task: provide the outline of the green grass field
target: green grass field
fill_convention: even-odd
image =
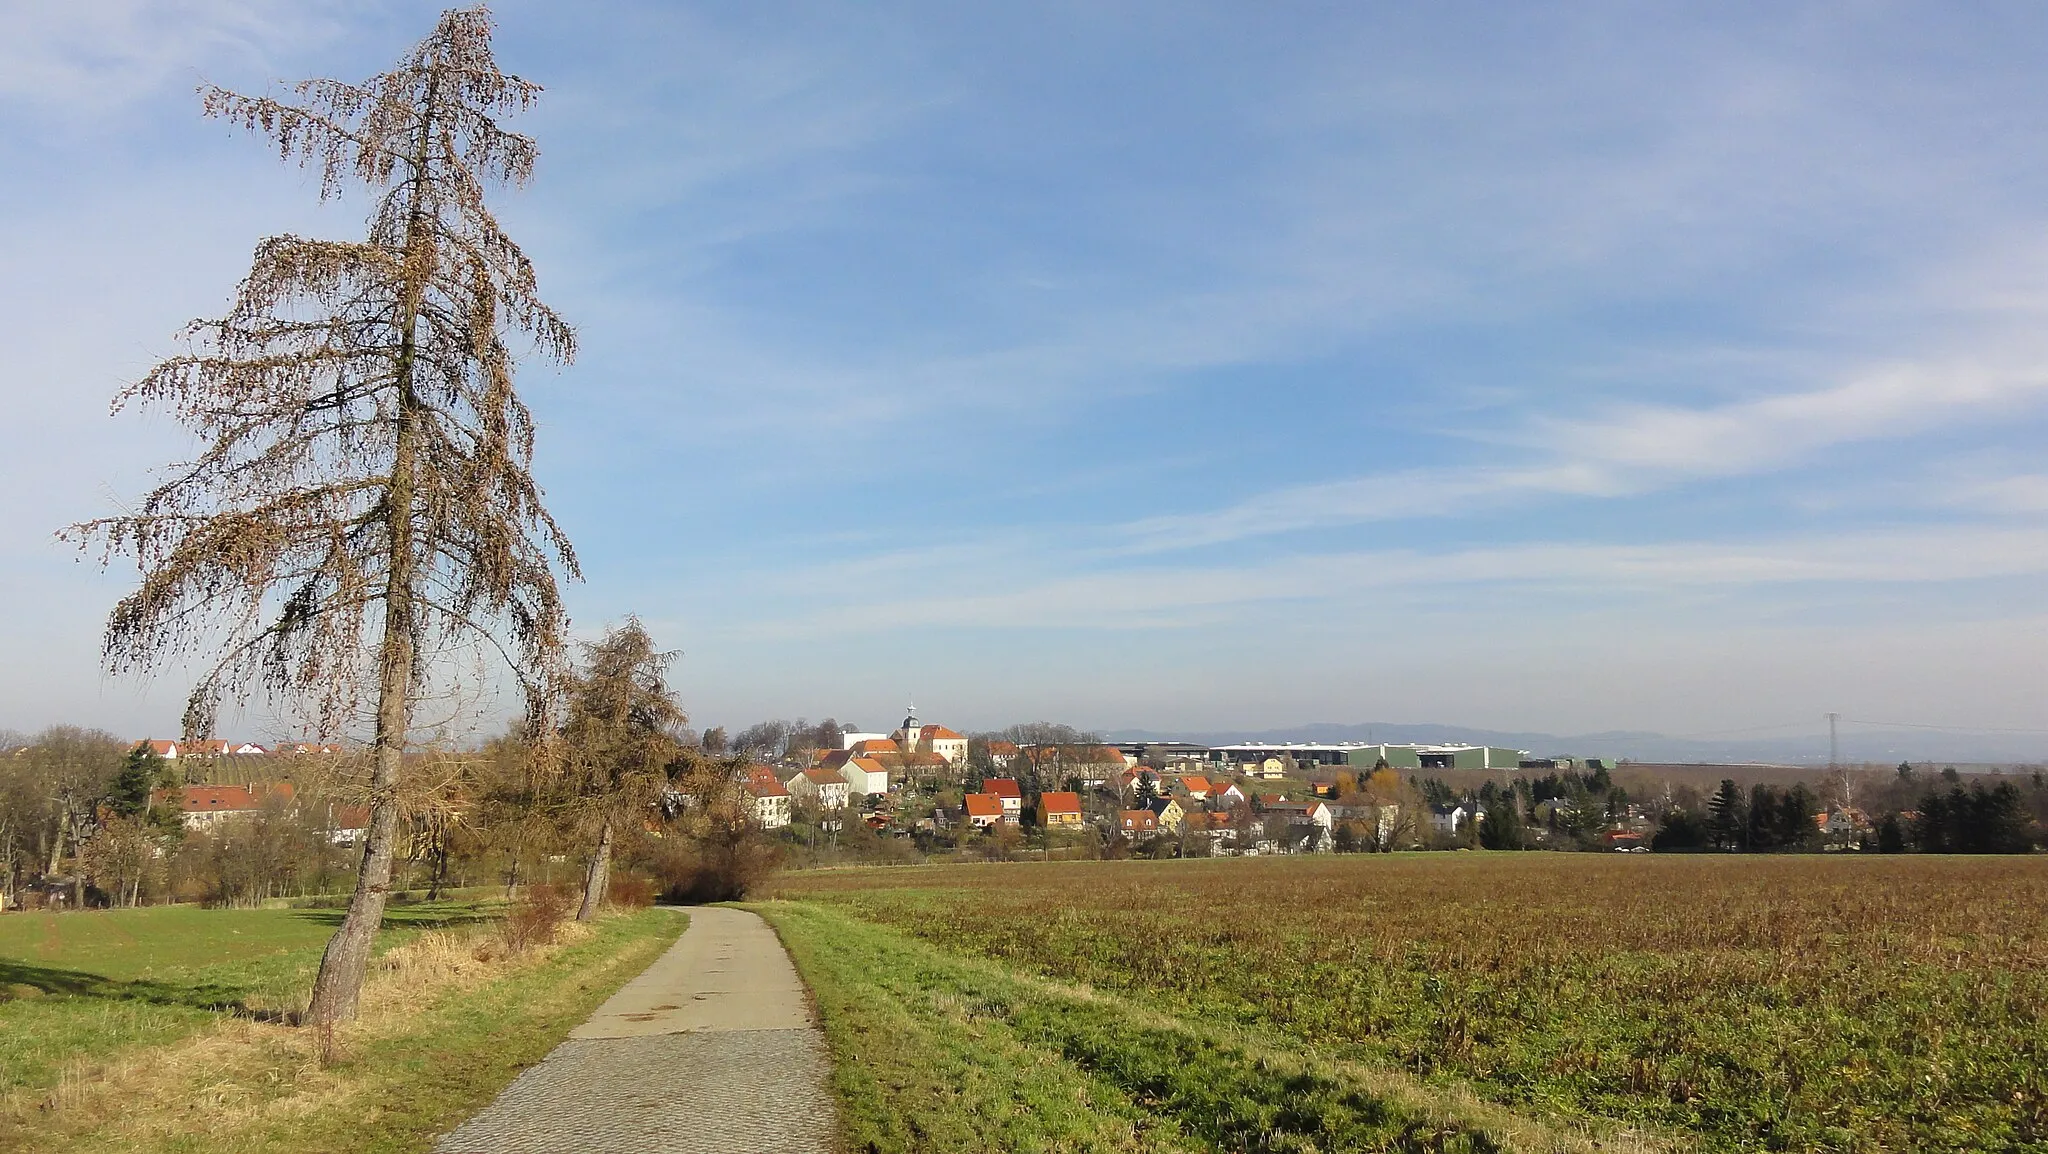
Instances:
[[[301,1008],[322,950],[340,918],[337,910],[212,910],[183,906],[100,912],[28,914],[0,917],[0,1033],[0,1091],[51,1085],[64,1062],[109,1056],[127,1047],[170,1042],[218,1019],[224,1013],[271,1017]],[[423,929],[456,925],[496,916],[490,903],[450,902],[391,908],[379,944],[386,949]]]
[[[382,980],[374,967],[362,1022],[344,1031],[332,1053],[311,1032],[275,1022],[278,1011],[299,1008],[339,912],[330,910],[209,910],[179,907],[0,918],[0,980],[13,994],[0,1010],[0,1149],[91,1152],[420,1151],[548,1051],[609,994],[658,955],[686,924],[674,910],[647,910],[600,920],[592,933],[551,953],[481,963],[494,934],[495,908],[464,902],[395,907],[378,944],[388,959],[435,946],[430,963]]]
[[[1633,857],[1474,853],[1199,861],[943,866],[788,874],[774,887],[792,906],[896,933],[948,958],[996,964],[1015,977],[1071,984],[1195,1030],[1250,1029],[1269,1051],[1403,1077],[1432,1094],[1470,1095],[1551,1128],[1626,1126],[1647,1141],[1717,1151],[2048,1151],[2048,858]],[[824,1008],[894,1000],[913,1021],[942,1035],[952,1003],[911,998],[897,971],[806,962]],[[1148,1119],[1170,1118],[1215,1075],[1191,1063],[1161,1085],[1123,1090]],[[914,1036],[908,1027],[877,1033],[861,1057],[923,1069],[926,1044],[888,1057],[891,1036]],[[985,1029],[1019,1030],[1008,1000],[980,1013]],[[1043,1048],[1071,1065],[1075,1052],[1056,1039]],[[876,1149],[947,1149],[894,1139]],[[1216,1149],[1243,1141],[1201,1134]]]

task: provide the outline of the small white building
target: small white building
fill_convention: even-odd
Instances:
[[[796,774],[784,783],[789,797],[807,800],[828,810],[846,807],[850,793],[850,784],[840,774],[821,769],[812,769]]]
[[[1431,825],[1437,832],[1447,835],[1455,835],[1473,817],[1462,803],[1449,806],[1432,806],[1430,816]]]
[[[913,752],[929,751],[945,758],[949,764],[957,768],[965,763],[968,751],[968,739],[962,734],[940,725],[925,725],[920,727],[915,741],[906,747]]]
[[[888,793],[890,789],[888,770],[880,761],[866,757],[856,757],[847,760],[840,768],[840,773],[848,785],[851,794],[861,796],[874,796]]]
[[[785,828],[790,822],[790,792],[770,775],[757,775],[749,778],[744,787],[753,801],[755,823],[765,830]]]

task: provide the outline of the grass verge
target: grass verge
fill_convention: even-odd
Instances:
[[[214,910],[195,907],[154,907],[126,910],[0,916],[0,1093],[55,1086],[65,1068],[78,1062],[110,1059],[131,1048],[167,1044],[215,1025],[224,1015],[265,1019],[301,1008],[320,956],[340,916],[338,910]],[[425,931],[481,922],[496,917],[497,902],[453,901],[394,907],[386,915],[378,948],[388,951]]]
[[[487,1103],[503,1084],[540,1059],[616,988],[642,969],[682,931],[684,919],[671,910],[647,910],[603,919],[592,928],[571,929],[560,944],[508,959],[489,928],[465,927],[422,933],[384,952],[365,990],[362,1018],[337,1030],[330,1047],[319,1034],[243,1016],[224,1017],[178,1041],[128,1051],[97,1066],[77,1066],[51,1090],[19,1089],[0,1099],[0,1149],[119,1154],[201,1151],[225,1154],[316,1150],[328,1154],[387,1154],[428,1149],[435,1138]]]
[[[771,902],[751,905],[774,925],[815,995],[833,1057],[846,1149],[877,1154],[916,1151],[1311,1151],[1370,1150],[1429,1152],[1648,1150],[1665,1148],[1641,1136],[1613,1133],[1596,1140],[1494,1107],[1451,1087],[1423,1086],[1397,1072],[1326,1060],[1293,1044],[1237,1027],[1176,1018],[1134,1002],[1026,975],[989,960],[958,956],[897,931],[816,904]]]

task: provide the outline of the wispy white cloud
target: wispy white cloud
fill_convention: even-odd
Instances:
[[[1968,422],[1991,419],[2048,398],[2048,356],[2015,353],[2004,360],[1959,360],[1885,366],[1868,370],[1839,385],[1708,406],[1629,404],[1587,417],[1532,416],[1520,431],[1493,435],[1530,456],[1531,465],[1406,470],[1268,492],[1212,511],[1149,518],[1121,527],[1132,549],[1146,551],[1193,547],[1266,535],[1376,521],[1456,515],[1556,497],[1608,498],[1645,493],[1692,480],[1767,472],[1811,463],[1825,450],[1855,442],[1904,437]],[[2007,496],[2019,499],[2027,489],[2023,480]]]
[[[28,2],[0,6],[0,101],[15,101],[64,116],[101,112],[126,103],[173,80],[198,81],[201,67],[226,60],[262,63],[284,46],[299,47],[337,36],[341,25],[328,5],[277,0],[94,0],[90,3]]]
[[[1045,557],[1023,578],[1010,555],[981,553],[974,563],[919,551],[913,556],[932,567],[877,563],[862,571],[836,569],[812,583],[807,608],[742,626],[777,635],[924,629],[1168,629],[1213,624],[1258,604],[1288,601],[1343,603],[1364,598],[1383,604],[1388,593],[1479,586],[1540,588],[1573,593],[1667,595],[1675,592],[1826,583],[1857,585],[1930,584],[2048,574],[2048,535],[2037,529],[1925,527],[1814,537],[1628,545],[1565,542],[1439,550],[1384,550],[1292,557],[1253,565],[1191,564],[1060,574],[1062,557]]]

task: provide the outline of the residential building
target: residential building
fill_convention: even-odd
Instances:
[[[956,768],[964,764],[967,758],[968,740],[965,736],[944,726],[928,724],[918,727],[914,734],[907,738],[906,749],[913,751],[934,753],[945,759],[948,764]]]
[[[838,773],[821,769],[808,769],[785,780],[784,785],[790,797],[807,801],[829,810],[841,809],[847,804],[850,793],[849,782]]]
[[[1334,815],[1329,805],[1318,799],[1302,801],[1275,800],[1264,802],[1262,808],[1265,814],[1286,816],[1291,824],[1308,824],[1317,826],[1327,835],[1334,823]]]
[[[1078,828],[1084,823],[1079,793],[1070,792],[1047,792],[1040,795],[1037,808],[1040,825],[1047,828]]]
[[[1014,820],[1006,815],[1003,799],[994,794],[976,793],[964,795],[963,808],[966,822],[976,829],[986,830],[997,824],[1006,824]]]
[[[1118,832],[1128,838],[1136,839],[1154,836],[1159,832],[1158,816],[1152,811],[1147,809],[1121,810],[1118,816]]]
[[[865,797],[889,793],[890,777],[888,769],[878,760],[865,757],[855,757],[846,761],[838,770],[848,784],[853,795]]]
[[[989,760],[998,768],[1008,769],[1021,752],[1016,744],[1003,740],[991,740],[986,743]]]
[[[1213,787],[1206,776],[1192,775],[1179,776],[1174,781],[1175,787],[1197,801],[1207,800]]]
[[[1020,783],[1012,778],[986,778],[981,782],[983,794],[994,795],[1000,799],[1005,819],[1013,824],[1021,817],[1022,795]]]
[[[755,823],[765,830],[779,829],[789,825],[791,792],[770,773],[751,774],[743,787],[753,801]]]
[[[368,806],[330,804],[328,808],[327,834],[332,845],[349,846],[360,844],[367,833],[370,819],[370,810]]]
[[[1024,752],[1048,780],[1063,782],[1073,780],[1092,785],[1107,783],[1116,775],[1128,769],[1134,762],[1117,749],[1103,746],[1042,745],[1028,747]]]
[[[294,787],[288,782],[273,785],[255,784],[241,786],[189,785],[176,789],[155,791],[151,797],[156,804],[171,806],[179,812],[182,823],[187,829],[212,829],[225,822],[254,816],[274,801],[287,805],[294,799]]]
[[[848,746],[848,751],[854,756],[865,756],[879,753],[898,754],[905,752],[905,747],[889,737],[863,739]]]
[[[1455,836],[1472,815],[1462,803],[1451,805],[1431,805],[1430,823],[1437,832],[1449,836]]]
[[[1141,801],[1139,807],[1155,814],[1159,828],[1178,834],[1186,812],[1177,799],[1164,796],[1155,796]]]

